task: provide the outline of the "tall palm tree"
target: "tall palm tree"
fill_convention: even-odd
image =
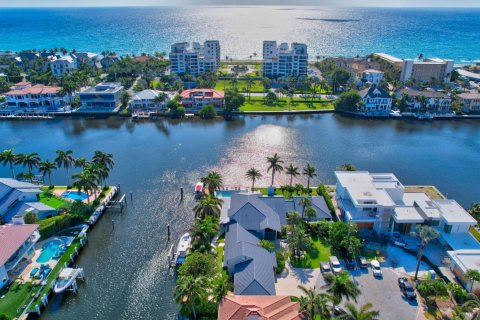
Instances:
[[[187,276],[183,276],[178,278],[176,285],[174,289],[174,298],[176,303],[186,307],[193,319],[197,319],[196,310],[196,306],[201,303],[208,298],[208,294],[206,290],[208,280],[203,276],[197,277]]]
[[[306,232],[304,228],[302,227],[297,226],[288,236],[287,240],[289,249],[294,256],[297,256],[298,251],[306,251],[310,249],[311,247],[311,240],[309,236]]]
[[[34,153],[24,154],[22,153],[17,155],[17,159],[16,162],[24,167],[28,167],[28,173],[31,174],[34,167],[36,168],[39,164],[41,160],[37,153],[33,152]]]
[[[415,280],[419,279],[418,278],[418,273],[422,258],[423,254],[423,253],[429,242],[439,237],[439,232],[431,227],[430,226],[422,225],[417,225],[416,230],[417,235],[421,240],[421,244],[417,258],[417,262],[415,274]]]
[[[210,171],[206,177],[202,177],[201,180],[204,185],[207,186],[210,195],[214,195],[215,191],[218,190],[223,187],[223,178],[219,173],[215,171]]]
[[[82,171],[82,172],[74,174],[73,177],[75,180],[73,184],[73,186],[78,189],[79,194],[83,189],[88,196],[87,198],[88,200],[88,204],[90,207],[90,199],[89,192],[97,188],[94,175],[91,172],[87,171]]]
[[[299,201],[299,204],[302,208],[302,218],[304,217],[305,209],[308,207],[312,206],[312,200],[310,198],[306,197],[302,197]]]
[[[290,164],[286,169],[286,174],[289,175],[290,175],[290,186],[292,186],[293,178],[298,176],[300,173],[299,174],[298,169],[300,168],[293,166],[293,164]]]
[[[252,168],[247,171],[245,177],[250,180],[252,181],[252,188],[251,186],[252,192],[254,189],[254,185],[257,179],[260,179],[262,176],[262,174],[256,169],[252,167]]]
[[[89,163],[86,158],[80,157],[82,158],[75,159],[74,162],[74,166],[77,168],[82,168],[82,169],[86,167],[88,164]]]
[[[268,166],[267,172],[272,171],[272,179],[271,186],[275,185],[274,184],[274,177],[276,172],[282,172],[284,168],[283,167],[281,164],[283,163],[283,162],[276,152],[273,157],[267,157],[267,163],[269,163],[269,168]]]
[[[372,320],[377,319],[380,313],[379,311],[375,310],[371,310],[374,306],[370,303],[363,304],[358,310],[356,306],[348,302],[345,306],[346,310],[348,313],[337,318],[339,319],[352,320]]]
[[[197,202],[193,209],[195,213],[195,217],[202,219],[206,217],[210,216],[218,218],[220,217],[221,210],[221,206],[223,202],[223,200],[217,198],[210,195],[206,197],[204,197]]]
[[[215,300],[215,301],[218,305],[221,301],[227,294],[230,290],[230,285],[228,277],[224,272],[220,272],[213,280],[213,293]]]
[[[92,161],[92,162],[97,163],[102,163],[107,167],[111,169],[113,169],[115,163],[113,158],[113,154],[107,153],[98,150],[96,151],[95,152]]]
[[[306,315],[308,320],[315,320],[316,310],[316,295],[315,291],[310,288],[308,289],[302,285],[298,285],[298,287],[302,292],[304,294],[300,299],[300,305],[301,309]]]
[[[0,162],[1,162],[3,166],[9,165],[11,170],[12,176],[12,178],[15,178],[15,174],[14,165],[16,161],[16,154],[14,153],[14,149],[5,149],[7,150],[3,150],[0,155]]]
[[[51,176],[52,171],[57,168],[56,164],[49,161],[50,160],[46,160],[44,161],[39,163],[39,168],[40,174],[41,172],[43,176],[48,175],[49,183],[50,187],[52,185]]]
[[[67,185],[70,185],[70,179],[69,170],[72,166],[74,162],[73,154],[73,150],[67,150],[65,151],[61,150],[57,150],[56,152],[57,156],[54,160],[58,168],[62,167],[66,169],[67,179]]]
[[[310,179],[312,179],[318,175],[314,172],[316,171],[315,167],[314,167],[309,164],[307,164],[307,167],[303,169],[303,175],[306,175],[307,177],[307,190],[309,194],[310,192]]]
[[[339,304],[345,297],[348,300],[352,300],[356,301],[356,298],[360,295],[361,291],[356,285],[350,278],[350,274],[346,271],[343,271],[336,275],[327,273],[325,276],[327,292],[331,294],[333,297],[335,304]]]

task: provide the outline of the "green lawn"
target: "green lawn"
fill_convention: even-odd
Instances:
[[[224,90],[228,89],[232,87],[232,84],[230,80],[218,80],[215,85],[215,89],[218,90]],[[262,81],[258,80],[254,80],[254,82],[251,88],[251,92],[260,93],[264,92],[264,88],[262,84]],[[246,92],[247,88],[246,81],[240,79],[238,82],[237,86],[239,91],[242,92]]]
[[[474,237],[475,237],[477,241],[480,241],[480,234],[473,226],[471,227],[470,228],[470,232],[473,236]]]
[[[40,202],[53,208],[58,210],[59,209],[67,206],[70,203],[66,200],[62,199],[59,197],[53,195],[46,192],[42,192],[39,196],[40,198]]]
[[[225,246],[218,246],[216,247],[217,257],[217,263],[219,268],[222,269],[223,267],[224,248],[224,247]]]
[[[311,249],[307,251],[304,258],[300,259],[291,259],[291,263],[293,267],[304,268],[320,268],[320,261],[329,261],[331,254],[331,250],[330,246],[326,244],[325,240],[318,238],[312,236],[312,245]]]
[[[333,105],[331,101],[317,101],[310,103],[303,101],[298,101],[296,98],[292,101],[279,100],[271,105],[266,105],[262,98],[252,98],[250,102],[247,96],[244,106],[240,106],[240,111],[280,111],[302,111],[325,110],[332,110],[334,109]]]
[[[15,281],[11,286],[8,291],[4,289],[0,292],[0,297],[4,297],[0,299],[0,315],[5,314],[9,318],[13,318],[19,316],[23,310],[18,308],[25,305],[29,302],[28,298],[30,292],[33,287],[31,283],[20,284]]]

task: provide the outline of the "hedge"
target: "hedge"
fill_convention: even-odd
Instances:
[[[39,229],[38,229],[42,239],[48,238],[49,237],[66,228],[74,226],[85,222],[85,219],[79,215],[63,214],[56,216],[39,221]]]
[[[317,191],[318,194],[323,196],[328,207],[332,216],[333,221],[337,221],[337,217],[336,213],[335,208],[331,199],[323,183],[321,183],[318,188]]]

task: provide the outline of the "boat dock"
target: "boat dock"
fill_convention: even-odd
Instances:
[[[57,294],[61,293],[65,291],[70,291],[77,294],[78,286],[76,280],[80,279],[84,282],[84,273],[83,268],[63,268],[60,272],[58,277],[56,281],[51,284],[54,284],[54,293]]]
[[[46,120],[53,119],[56,117],[51,113],[7,113],[3,112],[5,113],[0,113],[0,119],[7,120]]]

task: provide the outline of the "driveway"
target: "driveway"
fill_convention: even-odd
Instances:
[[[285,269],[283,273],[277,276],[277,281],[275,285],[276,293],[277,296],[299,296],[303,295],[302,291],[298,287],[299,284],[307,288],[311,288],[313,289],[316,285],[317,278],[321,278],[319,268],[313,269],[295,268],[291,267],[290,263],[287,263]]]

